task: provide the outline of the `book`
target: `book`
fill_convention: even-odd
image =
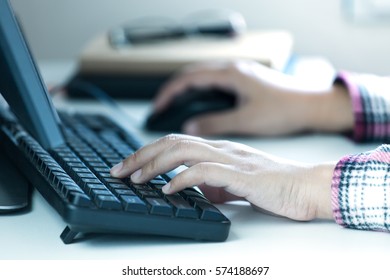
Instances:
[[[227,60],[244,59],[253,60],[275,69],[283,71],[289,60],[293,47],[293,37],[288,31],[249,31],[236,37],[197,36],[135,45],[127,45],[123,47],[112,47],[106,34],[100,35],[89,43],[80,55],[77,74],[71,82],[83,80],[94,84],[113,97],[124,98],[152,98],[160,86],[174,73],[188,64],[218,60]],[[78,97],[82,96],[87,97],[83,94],[70,84],[69,90],[71,96]]]

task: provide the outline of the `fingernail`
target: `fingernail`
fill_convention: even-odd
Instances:
[[[163,185],[162,191],[167,194],[168,194],[171,188],[171,187],[170,183],[167,183],[164,187]]]
[[[111,175],[116,176],[118,176],[119,175],[121,170],[122,170],[123,164],[123,162],[121,162],[112,167],[110,171]]]
[[[138,169],[138,170],[134,172],[131,176],[131,180],[134,182],[137,182],[141,176],[142,172],[142,169]]]
[[[199,128],[196,122],[192,121],[191,121],[187,123],[184,128],[184,132],[188,134],[194,135],[198,134]]]

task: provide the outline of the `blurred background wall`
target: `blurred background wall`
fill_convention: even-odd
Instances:
[[[98,34],[127,21],[145,16],[156,15],[172,18],[179,21],[189,14],[195,11],[212,8],[227,8],[238,11],[244,15],[250,29],[283,29],[288,30],[293,34],[295,41],[294,52],[301,55],[316,55],[326,57],[339,69],[386,74],[390,74],[390,20],[383,24],[361,23],[352,22],[346,19],[341,8],[341,0],[195,0],[95,0],[10,0],[21,20],[33,51],[38,59],[77,59],[77,55],[89,40]]]

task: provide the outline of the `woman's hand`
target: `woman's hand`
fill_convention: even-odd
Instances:
[[[311,220],[315,218],[332,218],[331,201],[331,180],[335,164],[311,165],[286,160],[269,155],[244,145],[227,141],[211,141],[196,137],[183,135],[168,135],[142,148],[130,156],[111,170],[112,176],[122,178],[131,175],[131,180],[135,183],[144,183],[158,175],[171,170],[181,165],[189,167],[172,179],[163,189],[164,193],[171,194],[192,186],[200,186],[208,198],[214,202],[222,202],[235,199],[245,199],[257,207],[269,212],[296,220]]]
[[[184,132],[193,135],[206,135],[229,134],[249,135],[272,136],[296,133],[314,130],[330,132],[338,132],[353,129],[353,117],[350,99],[345,88],[341,86],[333,86],[326,90],[308,90],[305,85],[290,76],[283,74],[252,61],[234,61],[232,62],[214,62],[192,65],[186,68],[175,76],[171,81],[166,84],[158,94],[154,104],[157,111],[164,109],[176,95],[183,94],[189,87],[206,88],[216,87],[230,91],[236,94],[238,98],[238,104],[235,109],[221,112],[202,115],[189,120],[184,127]]]

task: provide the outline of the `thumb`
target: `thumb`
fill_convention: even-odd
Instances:
[[[238,118],[237,114],[237,110],[226,110],[226,111],[215,113],[205,114],[192,118],[184,124],[183,129],[184,133],[192,135],[211,135],[226,134],[231,133],[237,130],[236,123]]]

